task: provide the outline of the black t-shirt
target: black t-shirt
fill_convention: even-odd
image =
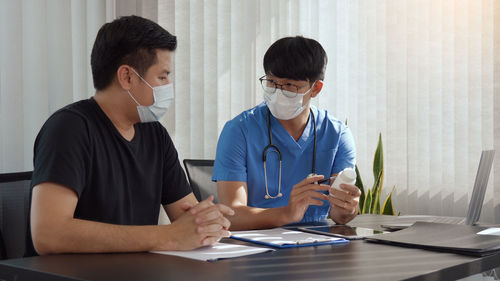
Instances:
[[[131,141],[126,141],[102,110],[94,99],[90,98],[69,105],[54,113],[43,126],[36,139],[34,147],[34,169],[31,186],[46,182],[52,182],[63,185],[75,191],[78,196],[78,201],[73,218],[123,225],[157,225],[160,206],[175,202],[192,192],[178,158],[177,152],[170,137],[164,127],[158,122],[135,124],[135,135]],[[30,236],[26,255],[35,255]]]

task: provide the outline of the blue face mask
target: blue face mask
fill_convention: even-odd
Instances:
[[[174,97],[174,92],[173,83],[166,84],[161,86],[153,87],[134,70],[131,70],[144,82],[153,90],[154,103],[150,106],[146,106],[140,105],[130,92],[131,91],[127,91],[130,97],[136,102],[137,106],[138,114],[142,123],[158,121],[163,117],[164,117],[173,101]]]

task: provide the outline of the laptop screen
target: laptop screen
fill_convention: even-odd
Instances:
[[[480,161],[477,173],[475,180],[473,191],[471,199],[467,213],[465,224],[468,225],[473,225],[479,220],[481,212],[486,190],[491,169],[495,153],[495,150],[483,150],[481,156]]]

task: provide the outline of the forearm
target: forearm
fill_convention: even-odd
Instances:
[[[235,215],[230,218],[231,224],[230,230],[237,230],[260,229],[278,227],[292,222],[287,218],[286,207],[270,208],[258,208],[246,206],[231,206],[235,212]]]
[[[39,254],[76,253],[118,252],[136,252],[153,250],[159,246],[160,227],[169,227],[156,225],[146,226],[136,226],[116,225],[78,219],[70,219],[54,224],[47,224],[33,228],[32,233],[35,248]],[[171,245],[163,246],[166,247],[174,247]]]

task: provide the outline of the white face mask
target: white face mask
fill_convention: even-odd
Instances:
[[[136,73],[140,79],[146,83],[153,91],[154,102],[151,106],[146,106],[140,105],[130,92],[131,91],[127,91],[130,96],[136,103],[139,116],[142,123],[158,121],[167,113],[168,109],[172,103],[174,98],[174,91],[173,84],[171,83],[161,86],[153,87],[134,70],[132,70]]]
[[[268,91],[264,91],[264,99],[270,111],[275,118],[282,120],[289,120],[294,118],[298,116],[307,106],[307,104],[303,105],[303,98],[310,90],[305,93],[301,94],[296,94],[296,93],[280,89],[276,89],[275,93],[268,93]],[[268,87],[271,91],[273,89]],[[295,95],[295,97],[289,97]]]

